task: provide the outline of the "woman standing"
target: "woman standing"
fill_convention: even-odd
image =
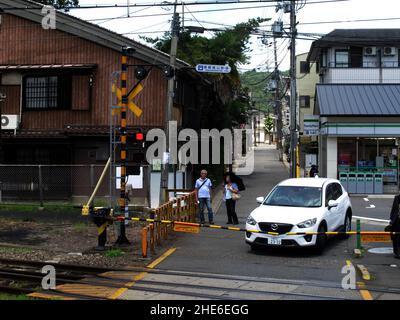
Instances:
[[[230,175],[226,175],[225,180],[225,185],[224,198],[226,205],[228,221],[227,224],[235,224],[235,225],[239,224],[237,216],[235,209],[236,201],[232,198],[234,198],[233,194],[238,194],[239,191],[236,183],[232,183]]]

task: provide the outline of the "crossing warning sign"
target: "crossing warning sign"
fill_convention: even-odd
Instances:
[[[174,222],[174,231],[179,232],[195,233],[199,233],[200,231],[200,226],[197,224],[188,223],[182,222]]]

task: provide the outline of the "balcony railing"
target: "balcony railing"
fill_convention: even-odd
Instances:
[[[365,61],[367,62],[363,62],[361,66],[357,66],[357,67],[351,65],[351,63],[330,62],[328,62],[328,68],[378,68],[380,67],[378,61]],[[399,68],[400,66],[400,62],[398,61],[382,61],[381,67],[384,68]]]

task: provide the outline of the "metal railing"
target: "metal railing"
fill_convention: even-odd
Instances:
[[[85,199],[89,197],[102,172],[104,165],[91,164],[79,165],[6,165],[2,164],[0,167],[0,202],[38,202],[43,206],[44,203],[53,201],[80,202],[79,199]],[[100,187],[96,198],[109,198],[110,189],[106,181]]]

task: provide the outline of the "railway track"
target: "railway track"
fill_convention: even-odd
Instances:
[[[332,282],[312,281],[236,276],[155,269],[138,268],[122,268],[118,269],[54,263],[53,265],[57,272],[57,285],[64,284],[99,287],[105,287],[117,290],[126,289],[126,291],[145,292],[151,295],[161,294],[175,296],[185,296],[189,298],[220,300],[227,300],[254,299],[263,299],[277,297],[288,299],[337,300],[351,300],[357,298],[357,290],[343,290],[340,285]],[[12,281],[19,281],[32,284],[32,288],[16,288],[4,286],[0,286],[0,291],[15,294],[26,294],[34,291],[42,281],[41,267],[50,263],[33,261],[25,261],[6,259],[0,259],[0,279]],[[77,294],[56,289],[45,292],[76,299],[109,299],[85,294]],[[383,293],[400,294],[400,288],[379,287],[370,285],[365,288],[375,294]],[[126,285],[132,282],[132,277],[124,275],[128,272],[144,273],[148,275],[136,281],[132,285]],[[249,283],[248,287],[241,285],[228,287],[227,283]],[[285,287],[298,287],[300,291],[284,291]],[[111,272],[121,274],[118,278],[107,275]],[[302,287],[309,289],[301,292]]]

